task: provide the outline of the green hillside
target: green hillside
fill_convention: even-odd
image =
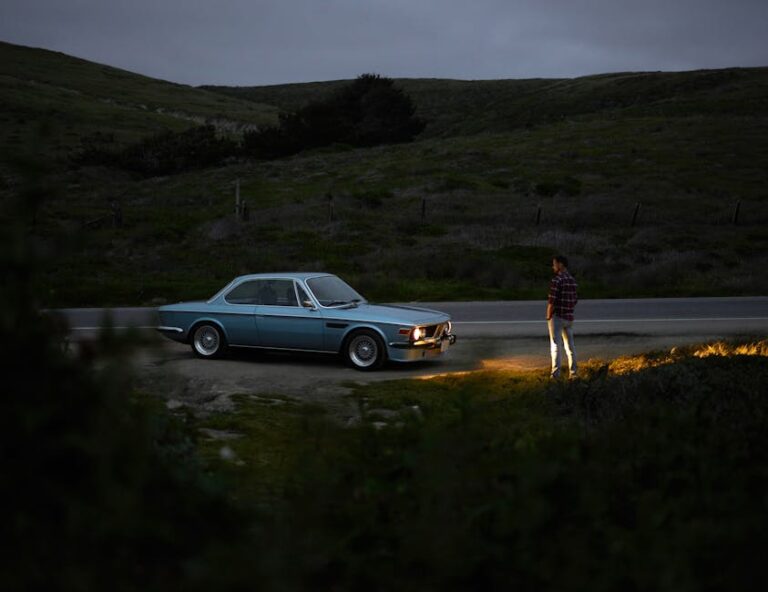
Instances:
[[[321,270],[342,274],[372,300],[515,298],[542,298],[549,278],[549,259],[555,250],[570,255],[583,297],[722,295],[768,294],[768,276],[762,273],[768,250],[768,157],[767,68],[671,73],[614,74],[566,80],[488,81],[400,80],[429,126],[413,143],[358,149],[338,145],[272,161],[229,160],[227,165],[145,180],[124,170],[91,166],[57,171],[42,190],[38,179],[26,189],[21,177],[0,177],[0,198],[20,189],[39,202],[32,230],[49,250],[61,253],[41,285],[47,305],[138,304],[209,296],[236,274],[274,270]],[[4,149],[28,151],[30,130],[51,119],[59,126],[36,153],[71,150],[85,134],[113,133],[124,142],[159,130],[191,126],[190,116],[252,124],[274,121],[278,110],[292,109],[335,89],[344,81],[253,88],[202,90],[154,80],[50,52],[4,45],[1,51],[18,56],[15,67],[3,62],[2,104],[3,132],[15,140]],[[237,180],[251,215],[247,221],[233,216]],[[123,224],[115,228],[112,206],[119,203]]]
[[[768,68],[733,69],[672,73],[618,73],[567,79],[495,80],[467,81],[432,79],[403,79],[396,81],[414,100],[418,108],[418,114],[429,122],[424,136],[441,137],[513,130],[522,127],[551,123],[568,118],[659,116],[768,115]],[[230,96],[276,106],[282,110],[292,110],[332,92],[346,81],[334,81],[257,87],[226,87],[208,86],[203,88]]]
[[[258,125],[275,120],[277,108],[235,99],[188,86],[162,81],[43,49],[36,49],[0,42],[0,143],[3,151],[13,153],[30,142],[40,124],[44,123],[52,128],[53,137],[41,148],[46,156],[65,158],[73,148],[80,146],[80,139],[97,133],[103,136],[113,134],[116,142],[126,142],[164,130],[178,130],[208,121],[216,123],[223,130],[236,131],[250,125]]]

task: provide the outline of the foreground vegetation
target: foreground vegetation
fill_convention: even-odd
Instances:
[[[465,589],[581,590],[648,589],[662,590],[747,589],[760,568],[760,551],[765,535],[766,433],[768,342],[737,345],[726,344],[620,359],[608,364],[592,361],[578,383],[549,383],[543,373],[492,371],[358,387],[354,396],[364,416],[359,427],[341,427],[323,419],[317,408],[245,395],[239,398],[238,411],[191,421],[195,427],[213,427],[235,437],[224,442],[206,438],[199,443],[212,471],[228,475],[232,497],[269,521],[266,540],[250,558],[257,565],[232,571],[235,582],[253,570],[275,573],[286,590],[319,587],[384,590]]]

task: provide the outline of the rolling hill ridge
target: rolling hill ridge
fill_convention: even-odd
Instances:
[[[768,250],[768,67],[671,73],[621,73],[562,80],[398,80],[429,125],[413,143],[361,148],[330,146],[267,162],[235,157],[218,166],[147,179],[118,168],[73,165],[69,159],[85,139],[99,137],[108,145],[124,145],[166,130],[179,131],[207,121],[235,140],[242,129],[277,122],[277,114],[327,95],[345,81],[239,88],[194,88],[152,79],[52,52],[0,43],[0,114],[3,156],[27,153],[31,159],[57,164],[46,177],[47,189],[24,189],[24,175],[11,171],[0,177],[0,200],[7,205],[14,194],[41,196],[30,232],[57,254],[43,280],[42,297],[47,306],[141,304],[209,296],[234,275],[256,271],[319,270],[339,273],[374,301],[543,297],[549,274],[549,258],[556,251],[569,254],[584,297],[755,295],[768,293],[768,279],[762,272]],[[251,215],[246,220],[233,214],[236,186]],[[1,212],[4,224],[14,220]]]

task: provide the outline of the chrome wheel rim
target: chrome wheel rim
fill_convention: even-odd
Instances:
[[[348,351],[350,358],[355,365],[359,367],[368,367],[373,365],[377,361],[379,348],[374,339],[367,335],[360,335],[353,338],[349,345]]]
[[[220,339],[218,331],[214,328],[210,326],[201,326],[196,331],[194,337],[194,346],[196,351],[203,356],[212,356],[218,351],[220,344]]]

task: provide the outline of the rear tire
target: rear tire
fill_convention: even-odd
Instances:
[[[369,371],[378,369],[382,367],[386,360],[386,348],[384,343],[379,334],[372,330],[363,329],[354,332],[347,338],[342,349],[342,355],[346,363],[353,368],[362,371]]]
[[[200,358],[211,359],[221,357],[226,350],[227,345],[226,340],[220,328],[214,324],[210,323],[202,323],[194,327],[190,341],[190,344],[195,355]]]

